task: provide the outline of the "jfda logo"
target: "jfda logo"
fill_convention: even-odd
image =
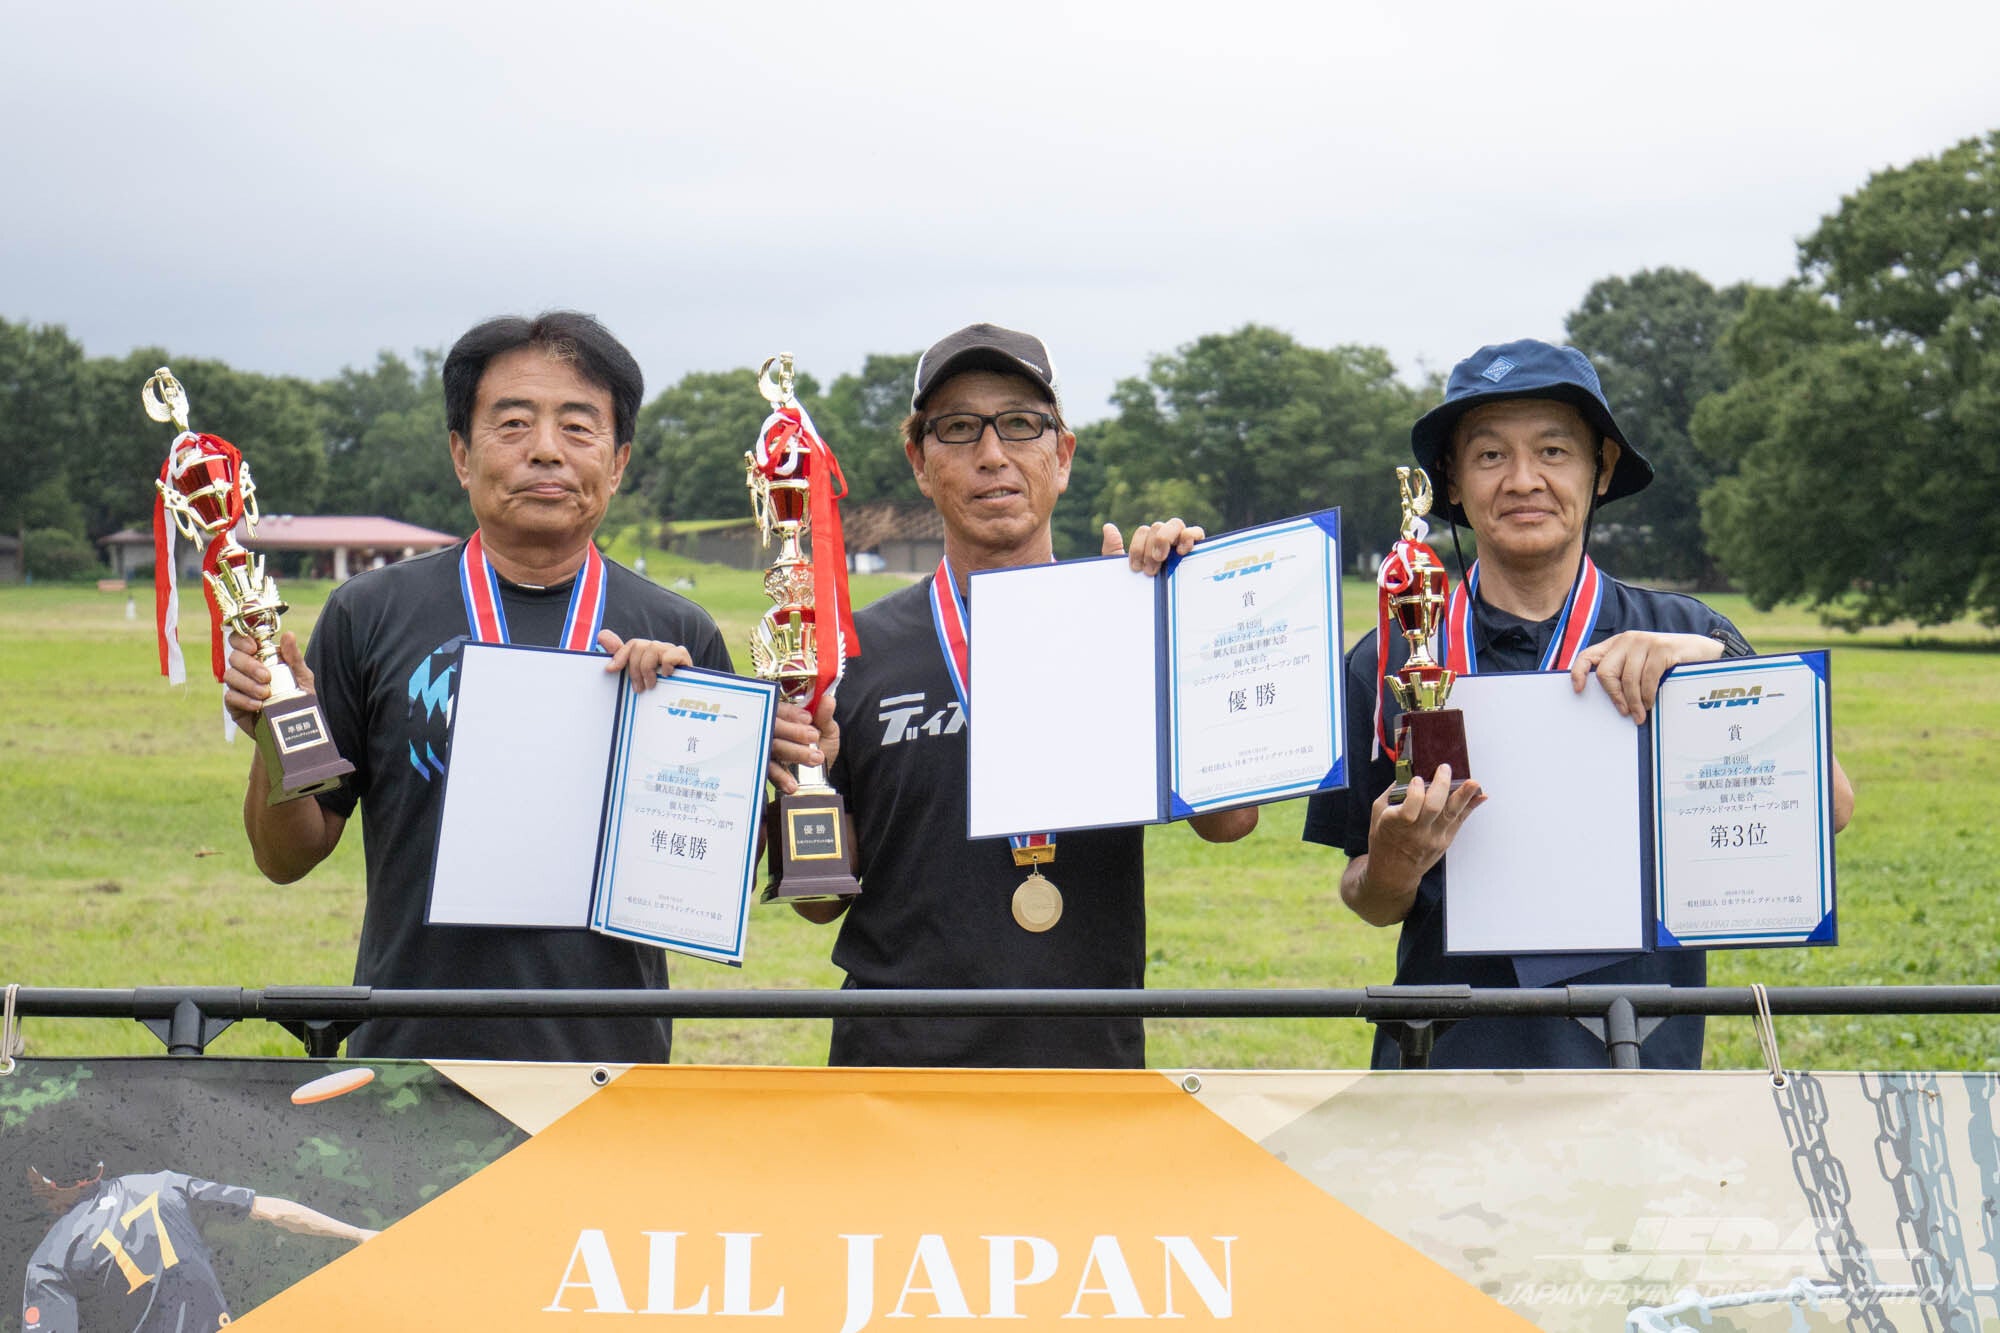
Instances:
[[[1275,551],[1268,551],[1260,554],[1239,557],[1226,563],[1218,572],[1211,576],[1213,581],[1219,582],[1231,579],[1241,575],[1247,576],[1268,570],[1274,567],[1275,559]]]
[[[1761,686],[1740,687],[1720,687],[1712,690],[1706,695],[1694,701],[1699,709],[1710,709],[1726,706],[1731,707],[1754,706],[1766,698],[1780,698],[1784,695],[1780,692],[1765,695]]]
[[[670,716],[689,718],[693,720],[710,722],[718,720],[721,714],[721,704],[688,697],[683,697],[668,706],[667,710]]]

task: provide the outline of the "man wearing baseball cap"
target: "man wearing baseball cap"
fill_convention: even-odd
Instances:
[[[1645,488],[1654,469],[1617,424],[1589,359],[1573,348],[1524,340],[1484,347],[1452,369],[1444,401],[1412,428],[1413,452],[1436,488],[1438,514],[1476,534],[1478,555],[1448,613],[1449,666],[1458,671],[1567,671],[1579,693],[1593,675],[1621,713],[1639,724],[1651,713],[1661,675],[1677,664],[1752,652],[1730,621],[1692,597],[1627,586],[1598,569],[1585,550],[1595,509]],[[1651,954],[1521,957],[1444,955],[1444,857],[1458,830],[1487,799],[1475,778],[1452,790],[1449,766],[1417,776],[1400,806],[1387,804],[1394,764],[1373,744],[1378,717],[1391,735],[1399,709],[1377,678],[1377,646],[1371,633],[1357,644],[1348,661],[1347,732],[1350,755],[1373,755],[1349,789],[1312,798],[1305,826],[1305,839],[1342,848],[1350,858],[1339,885],[1345,903],[1371,925],[1401,924],[1396,982],[1403,985],[1459,984],[1482,988],[1566,984],[1706,984],[1706,954],[1698,949]],[[1604,1044],[1569,1018],[1491,1018],[1456,1022],[1438,1034],[1428,1062],[1435,1067],[1509,1068],[1606,1066]],[[1704,1021],[1682,1015],[1662,1022],[1640,1045],[1647,1067],[1699,1068]],[[1852,789],[1836,763],[1834,827],[1844,826],[1852,812]],[[1386,1032],[1377,1032],[1374,1067],[1398,1068],[1400,1049]],[[1407,645],[1397,635],[1381,671],[1395,671],[1408,655]],[[1519,799],[1560,800],[1552,793],[1521,793]]]
[[[1044,343],[1032,335],[982,322],[947,335],[920,358],[903,436],[916,483],[944,520],[944,557],[933,577],[856,612],[856,629],[868,651],[850,663],[838,690],[834,730],[821,738],[831,784],[843,793],[857,826],[862,893],[850,903],[800,903],[800,914],[825,922],[846,913],[832,956],[854,988],[1134,988],[1143,985],[1145,950],[1143,828],[1099,829],[1023,838],[968,840],[966,780],[970,712],[963,694],[971,572],[1052,562],[1051,512],[1068,483],[1076,439],[1064,423],[1057,371]],[[835,1020],[830,1064],[1141,1067],[1145,1061],[1143,1022],[1136,1018],[872,1018]],[[1135,530],[1128,557],[1133,569],[1156,575],[1171,553],[1189,551],[1204,532],[1172,519]],[[1256,826],[1255,808],[1205,815],[1190,822],[1209,841],[1232,841]],[[1116,528],[1106,525],[1102,554],[1126,554]]]

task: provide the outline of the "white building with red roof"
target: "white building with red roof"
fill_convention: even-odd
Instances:
[[[461,537],[384,517],[264,515],[252,537],[239,523],[235,536],[249,551],[261,553],[308,553],[312,576],[344,580],[354,573],[456,543]],[[115,577],[128,577],[136,570],[149,570],[153,562],[153,534],[128,528],[100,539]],[[200,550],[195,544],[181,539],[176,546],[185,577],[191,567],[198,577]]]

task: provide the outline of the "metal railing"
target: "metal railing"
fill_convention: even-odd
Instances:
[[[1037,990],[1003,989],[864,990],[396,990],[359,987],[144,987],[128,989],[35,988],[12,987],[13,1012],[20,1017],[132,1019],[152,1030],[173,1056],[200,1056],[220,1033],[240,1020],[276,1023],[300,1040],[308,1057],[331,1058],[348,1035],[370,1018],[659,1017],[678,1019],[913,1017],[1321,1018],[1366,1020],[1390,1031],[1402,1049],[1406,1068],[1423,1067],[1440,1024],[1480,1017],[1567,1017],[1581,1022],[1605,1043],[1611,1068],[1639,1069],[1639,1043],[1654,1024],[1677,1015],[1757,1016],[1753,988],[1588,985],[1526,989],[1477,989],[1461,986],[1267,990]],[[1772,1015],[2000,1014],[2000,986],[1796,986],[1766,990]]]

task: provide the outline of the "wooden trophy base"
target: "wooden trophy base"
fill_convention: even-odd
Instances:
[[[1452,771],[1451,790],[1456,791],[1471,775],[1462,712],[1456,708],[1426,711],[1406,711],[1400,716],[1397,731],[1396,781],[1389,790],[1389,805],[1399,805],[1406,796],[1412,777],[1421,777],[1428,784],[1440,765],[1449,763]]]
[[[269,784],[267,804],[276,805],[337,787],[344,775],[353,772],[353,765],[341,757],[328,735],[323,715],[314,695],[301,694],[285,699],[268,701],[258,719],[253,735],[263,757]]]
[[[856,843],[854,822],[839,793],[822,786],[811,786],[773,801],[767,815],[768,859],[772,876],[760,900],[765,903],[792,903],[846,901],[862,891],[853,871]]]

